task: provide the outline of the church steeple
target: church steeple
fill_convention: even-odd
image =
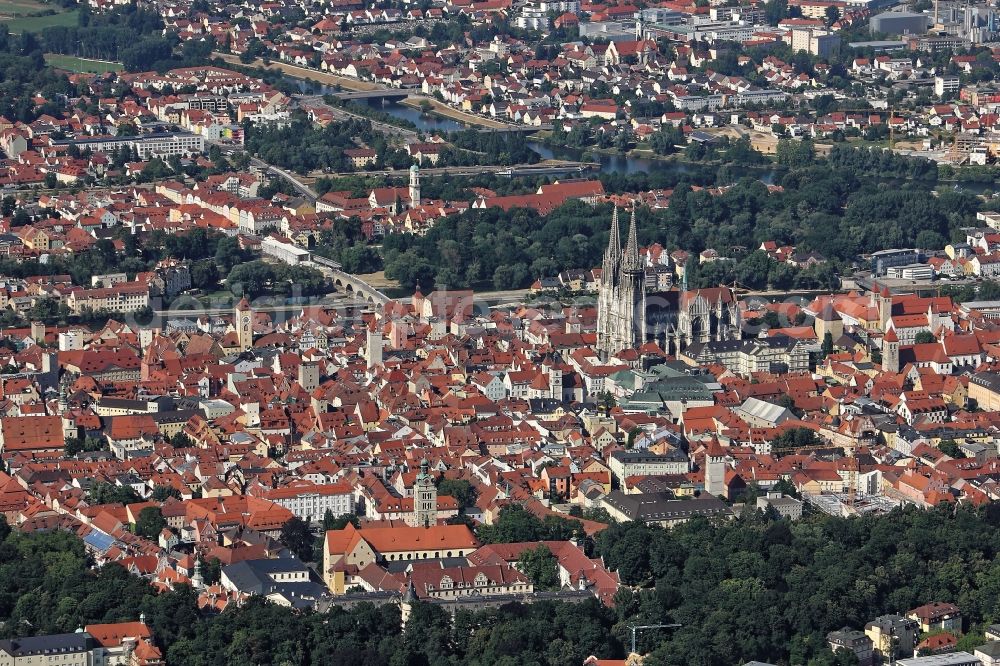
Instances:
[[[644,264],[639,253],[634,207],[625,250],[621,249],[617,207],[613,215],[608,247],[604,257],[603,270],[598,297],[598,316],[597,349],[605,359],[624,349],[639,347],[644,341],[646,333],[646,313]]]
[[[235,317],[236,333],[239,346],[241,352],[250,350],[253,346],[253,311],[251,306],[244,295],[235,308]]]
[[[414,485],[414,508],[413,521],[417,527],[429,527],[437,524],[437,491],[433,476],[429,473],[429,462],[425,457],[420,464],[420,470],[416,477]]]
[[[605,273],[604,277],[610,282],[614,276],[613,274],[619,263],[621,255],[620,229],[618,219],[618,211],[617,206],[614,206],[608,245],[605,252],[603,269]]]
[[[639,253],[635,215],[635,206],[632,211],[627,243],[623,256],[623,270],[627,272],[635,272],[642,271],[643,268]]]

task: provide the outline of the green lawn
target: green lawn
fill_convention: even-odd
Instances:
[[[7,16],[14,16],[23,14],[40,12],[51,7],[36,0],[0,0],[0,15]]]
[[[108,72],[119,71],[122,69],[121,63],[93,60],[66,55],[54,54],[45,54],[45,59],[46,63],[53,67],[67,71],[83,73],[95,73],[100,74]]]
[[[1,0],[0,5],[0,22],[5,23],[12,33],[33,32],[38,32],[49,26],[76,26],[78,21],[78,10],[74,10],[45,16],[26,16],[10,18],[10,14],[4,12],[3,7],[8,6],[7,0]]]

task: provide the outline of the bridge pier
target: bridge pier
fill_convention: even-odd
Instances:
[[[335,287],[356,297],[359,296],[364,300],[376,306],[383,306],[391,300],[388,296],[379,291],[356,276],[337,269],[329,268],[333,276],[333,282]]]

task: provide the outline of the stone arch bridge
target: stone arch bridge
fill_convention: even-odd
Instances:
[[[367,283],[358,277],[342,270],[341,266],[335,262],[324,257],[313,256],[311,261],[323,267],[330,277],[335,287],[343,293],[347,294],[376,306],[383,306],[391,299],[382,292]]]

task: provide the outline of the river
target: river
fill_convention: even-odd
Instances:
[[[608,174],[617,173],[632,174],[643,173],[663,175],[670,174],[676,175],[693,173],[699,170],[699,166],[675,160],[663,160],[606,153],[581,149],[554,146],[537,141],[528,140],[528,146],[543,159],[560,159],[600,163],[600,172]],[[371,107],[412,123],[418,129],[425,132],[452,132],[468,129],[469,125],[454,119],[431,113],[423,113],[420,109],[402,104],[394,100],[373,99],[360,101]],[[753,176],[768,184],[773,184],[780,179],[781,171],[766,166],[762,167],[729,167],[731,177]],[[939,191],[954,188],[976,194],[991,191],[996,187],[993,183],[964,183],[958,184],[941,182],[935,186]],[[317,84],[310,87],[305,81],[293,79],[303,91],[320,93],[337,92],[334,88]],[[897,179],[885,179],[891,183],[901,184]]]
[[[562,159],[576,161],[596,162],[600,164],[600,171],[604,173],[689,173],[694,170],[692,166],[682,162],[635,157],[564,147],[556,147],[537,141],[528,140],[527,145],[543,159]],[[420,130],[426,132],[452,132],[468,129],[468,125],[457,120],[430,113],[423,113],[419,109],[393,101],[374,99],[366,101],[370,107],[411,122]],[[773,183],[776,173],[772,168],[753,170],[765,183]]]
[[[614,155],[594,152],[578,149],[553,147],[537,141],[528,140],[528,146],[543,159],[563,159],[577,161],[600,162],[601,171],[607,173],[617,172],[632,173],[650,172],[656,170],[685,171],[689,170],[686,165],[642,158],[627,158],[621,155]],[[420,130],[426,132],[441,131],[450,132],[468,129],[468,125],[459,121],[429,113],[422,113],[419,109],[394,102],[382,104],[381,100],[369,100],[369,106],[411,122]]]
[[[543,159],[559,159],[600,163],[600,172],[634,174],[638,173],[683,174],[695,172],[695,166],[677,161],[634,157],[566,147],[556,147],[537,141],[528,140],[528,146]],[[376,98],[355,102],[411,122],[417,129],[427,133],[461,131],[471,127],[461,121],[431,113],[423,113],[420,109],[391,100]],[[332,94],[339,91],[334,87],[289,77],[302,92],[312,94]],[[769,167],[736,169],[734,173],[752,175],[771,185],[776,180],[777,172]]]

